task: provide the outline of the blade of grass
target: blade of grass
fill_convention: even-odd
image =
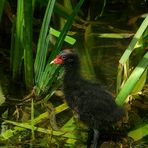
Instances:
[[[32,129],[30,125],[32,123],[30,123],[31,121],[27,123],[22,123],[22,127],[24,128],[18,127],[14,127],[13,131],[12,129],[7,130],[3,133],[1,133],[0,138],[1,139],[8,139],[15,135],[17,132],[26,130],[25,126],[27,125],[28,126],[29,124],[30,129]],[[44,120],[48,118],[49,118],[49,114],[50,113],[46,112],[40,115],[36,118],[34,120],[34,125],[35,125]],[[65,103],[55,108],[55,112],[56,114],[60,113],[65,110],[68,109],[67,103],[66,105]],[[7,121],[10,122],[13,124],[12,121]],[[34,127],[35,129],[33,130],[36,130],[36,127]],[[16,125],[16,121],[14,124]],[[42,129],[41,131],[43,131]]]
[[[134,139],[134,141],[137,141],[148,135],[148,124],[145,125],[135,130],[129,132],[128,135],[130,137]]]
[[[148,25],[148,15],[144,20],[136,33],[131,41],[129,45],[122,56],[119,61],[118,71],[117,78],[117,84],[116,88],[117,94],[120,89],[122,81],[122,72],[124,72],[123,67],[127,65],[127,66],[129,65],[128,61],[129,63],[129,57],[132,52],[136,46],[136,45],[142,36],[143,33],[146,29]],[[128,72],[128,70],[127,68],[129,67],[126,68]],[[143,49],[142,47],[141,50]]]
[[[48,3],[45,14],[42,25],[39,37],[37,48],[37,52],[34,66],[35,72],[35,83],[38,84],[38,80],[39,81],[42,74],[44,70],[46,62],[48,47],[48,42],[50,41],[46,40],[47,38],[48,30],[50,29],[48,29],[51,18],[52,12],[53,12],[53,8],[55,3],[55,0],[50,0]]]
[[[134,88],[134,87],[138,81],[145,71],[146,69],[147,71],[148,63],[148,52],[146,52],[146,53],[142,59],[133,71],[130,76],[125,83],[118,95],[116,99],[116,103],[119,105],[123,105],[124,102],[127,97],[131,92]]]
[[[34,12],[35,7],[36,3],[36,0],[32,0],[32,13],[33,11],[32,15]]]
[[[25,76],[25,80],[26,86],[29,90],[30,89],[33,87],[33,61],[32,44],[32,22],[33,18],[32,13],[33,15],[32,10],[32,1],[28,0],[24,0],[24,30],[23,34],[24,38],[23,36],[24,46],[24,64]]]
[[[34,129],[34,104],[33,99],[32,97],[31,108],[31,126],[32,140],[36,139],[35,138]]]
[[[14,52],[11,53],[13,53],[12,58],[13,56],[12,63],[13,61],[12,67],[13,65],[12,69],[13,67],[12,71],[12,73],[13,71],[12,76],[14,80],[19,78],[21,70],[22,63],[23,51],[23,24],[24,26],[23,21],[24,18],[23,13],[23,0],[18,0],[17,3],[17,12],[16,25],[16,29],[15,44]]]
[[[134,95],[138,94],[140,91],[141,93],[141,91],[143,88],[146,82],[147,76],[147,68],[140,78],[134,87],[134,89],[133,89],[131,94]]]
[[[73,11],[72,6],[72,5],[71,1],[64,0],[64,7],[69,11],[67,12],[72,13],[72,9]]]
[[[116,93],[118,93],[120,89],[122,81],[122,76],[121,78],[123,70],[123,66],[120,64],[119,63],[118,68],[117,78],[116,89]]]
[[[58,75],[59,74],[60,66],[59,65],[55,65],[48,63],[42,76],[39,82],[38,83],[40,89],[38,90],[37,95],[39,95],[41,91],[42,92],[47,92],[48,89],[49,91],[49,87],[50,88],[52,83]]]
[[[13,63],[14,55],[15,49],[14,51],[15,47],[15,42],[16,32],[15,34],[16,30],[16,17],[13,17],[12,22],[11,36],[11,43],[10,56],[10,68],[13,69]]]
[[[66,131],[62,130],[64,131],[58,130],[60,131],[54,131],[52,128],[51,130],[43,128],[38,127],[34,127],[34,130],[42,133],[49,134],[56,136],[61,136],[74,139],[79,139],[74,135],[73,134],[73,130],[69,131],[71,130]],[[32,126],[27,123],[18,123],[13,121],[5,120],[5,122],[16,126],[19,126],[14,128],[18,128],[20,132],[21,131],[25,129],[30,129],[31,131]],[[9,130],[7,131],[9,132],[1,134],[0,138],[4,138],[5,140],[10,138],[14,133],[10,133],[13,131]],[[67,134],[68,133],[70,134]]]
[[[69,141],[69,137],[67,140],[66,138],[66,142],[72,144],[73,146],[76,142],[74,139],[82,139],[82,135],[78,132],[78,127],[76,123],[75,124],[75,120],[74,117],[72,117],[64,124],[65,125],[61,127],[60,130],[63,131],[73,131],[73,137],[75,137],[73,140],[74,141]],[[64,134],[66,135],[64,136],[71,137],[71,132],[68,132]]]
[[[84,65],[82,69],[82,74],[83,74],[89,79],[96,80],[96,77],[92,62],[91,58],[90,54],[91,55],[89,48],[90,49],[93,47],[94,43],[94,36],[89,36],[89,35],[92,31],[92,26],[90,25],[88,25],[85,30],[85,32],[84,39],[85,37],[84,50],[81,52],[83,52],[82,55],[82,65]]]
[[[71,14],[67,11],[66,10],[62,5],[57,2],[56,1],[54,12],[58,14],[59,15],[63,16],[65,18],[69,18],[67,17]]]
[[[77,4],[72,13],[68,18],[66,23],[63,28],[57,41],[52,53],[51,54],[50,59],[49,57],[48,62],[50,62],[57,54],[60,50],[61,48],[67,33],[70,29],[72,25],[74,18],[77,14],[80,8],[84,1],[85,0],[80,0]]]
[[[91,35],[95,35],[99,37],[100,38],[111,38],[118,39],[129,38],[133,36],[133,33],[98,33],[100,34],[96,33],[92,33]]]
[[[139,40],[141,37],[143,33],[146,29],[148,25],[148,15],[144,20],[136,33],[133,38],[128,47],[122,56],[119,62],[120,63],[123,65],[125,62],[126,64],[127,59],[128,60],[130,55],[134,49],[136,44]]]
[[[48,112],[44,112],[46,113],[41,114],[37,117],[34,119],[34,125],[37,124],[43,120],[49,117],[49,113]],[[68,109],[69,108],[66,103],[64,103],[55,108],[55,113],[58,114]]]
[[[99,16],[101,17],[103,15],[105,7],[107,2],[106,1],[108,0],[104,0],[103,3],[102,9],[100,15]],[[97,19],[96,17],[95,19]]]
[[[84,1],[85,0],[80,0],[79,2],[74,9],[71,15],[68,19],[62,31],[61,32],[59,37],[53,50],[52,51],[52,52],[48,60],[48,64],[46,66],[44,73],[42,73],[42,78],[41,76],[39,80],[38,78],[38,86],[36,86],[42,89],[47,88],[47,89],[51,87],[52,83],[55,78],[54,75],[56,76],[58,74],[58,70],[56,70],[60,67],[58,66],[54,66],[50,64],[50,62],[60,50],[62,46],[67,33],[71,27],[73,22],[74,18],[78,12],[81,6]],[[41,92],[44,90],[39,90],[39,92]],[[46,83],[42,83],[43,80]],[[51,68],[52,67],[54,68]]]
[[[3,12],[5,4],[5,0],[0,0],[0,21],[1,23],[1,19]]]
[[[0,83],[0,106],[4,103],[6,99],[3,92],[1,85]]]
[[[71,11],[68,11],[68,9],[57,2],[56,1],[54,12],[58,14],[60,16],[64,17],[66,19],[71,15]],[[75,20],[80,21],[82,21],[80,17],[78,15],[77,17],[76,15]],[[83,20],[83,22],[84,22],[84,21]]]
[[[73,38],[69,36],[66,36],[64,40],[66,42],[72,45],[77,41]],[[50,28],[50,34],[55,35],[53,36],[59,37],[60,34],[61,33],[53,28]]]

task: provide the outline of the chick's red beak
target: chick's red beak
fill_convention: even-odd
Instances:
[[[63,62],[63,60],[61,56],[59,55],[57,55],[55,59],[50,63],[53,64],[62,64]]]

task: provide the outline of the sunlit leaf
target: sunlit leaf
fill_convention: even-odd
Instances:
[[[20,76],[21,69],[22,63],[23,57],[22,59],[24,50],[23,47],[23,24],[24,26],[23,22],[24,20],[23,9],[24,11],[23,6],[23,0],[18,0],[17,3],[17,11],[16,24],[15,37],[14,48],[11,50],[14,50],[10,53],[14,54],[10,56],[12,56],[12,73],[13,79],[18,79]]]
[[[43,132],[48,134],[50,133],[51,135],[52,131],[50,129],[49,131],[46,129],[38,128],[34,126],[32,129],[31,121],[30,121],[26,123],[20,123],[6,120],[8,121],[5,122],[15,125],[19,127],[14,127],[14,128],[12,131],[11,129],[4,131],[6,132],[1,133],[0,138],[1,139],[7,139],[11,138],[15,134],[20,131],[23,131],[27,129],[34,130],[38,130],[36,131]],[[33,119],[35,120],[32,121],[34,125],[38,124],[39,123],[45,119],[48,119],[49,117],[49,116],[48,112],[46,112],[41,114],[37,117]],[[57,114],[69,108],[68,107],[65,103],[55,108],[55,110],[56,114]],[[56,132],[52,134],[58,135],[62,134],[64,134],[60,132]]]
[[[40,79],[40,77],[41,77],[45,67],[47,55],[48,47],[49,39],[47,39],[47,36],[49,31],[48,29],[51,18],[51,17],[53,10],[55,2],[55,0],[50,0],[52,1],[49,1],[47,6],[45,14],[42,25],[39,37],[37,48],[37,52],[35,62],[35,66],[34,64],[35,70],[35,81],[37,85]]]
[[[33,15],[32,8],[32,1],[28,0],[24,0],[23,2],[24,6],[24,25],[23,38],[24,54],[24,66],[25,80],[26,86],[28,89],[32,89],[34,83],[33,76],[33,72],[34,70],[33,65],[33,61],[32,44],[32,20],[33,18],[32,13]]]
[[[141,37],[144,32],[146,29],[148,25],[148,15],[144,20],[136,33],[133,38],[129,45],[122,56],[119,62],[123,65],[125,62],[126,64],[126,62],[129,58],[130,55],[134,49],[136,44]]]
[[[34,103],[32,98],[31,107],[31,128],[32,136],[32,140],[36,139],[35,138],[34,131]]]
[[[74,18],[77,14],[80,8],[84,1],[85,0],[80,0],[75,7],[72,13],[68,18],[66,24],[64,26],[58,39],[52,53],[51,54],[50,58],[48,59],[49,63],[52,59],[53,61],[53,59],[58,53],[60,51],[63,44],[63,43],[68,31],[69,31],[72,25]]]
[[[3,93],[2,88],[0,83],[0,106],[4,103],[6,99]]]
[[[144,125],[144,126],[137,129],[129,132],[128,135],[130,137],[134,139],[134,141],[137,141],[148,135],[148,124]]]
[[[148,51],[143,57],[142,59],[133,71],[127,80],[119,93],[116,98],[116,103],[119,105],[123,105],[124,102],[128,96],[132,91],[139,80],[143,74],[147,69],[148,65]]]
[[[111,38],[118,39],[129,38],[133,36],[133,34],[127,33],[100,33],[102,34],[98,34],[97,33],[98,37],[103,38]]]
[[[147,70],[145,70],[145,71],[142,75],[140,79],[138,81],[134,87],[134,88],[131,93],[133,94],[131,95],[137,94],[142,90],[145,84],[147,76]]]
[[[75,39],[69,36],[66,36],[64,41],[65,41],[70,44],[72,45],[77,41]],[[61,33],[53,28],[50,28],[50,33],[55,36],[58,37],[59,37],[60,34]]]

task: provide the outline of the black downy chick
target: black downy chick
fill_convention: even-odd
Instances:
[[[103,127],[107,127],[112,124],[118,121],[124,114],[124,110],[116,105],[115,101],[114,101],[112,96],[105,90],[98,85],[90,82],[82,78],[80,74],[80,63],[78,55],[76,53],[69,50],[63,50],[52,62],[52,63],[57,64],[62,64],[65,72],[63,81],[65,98],[70,108],[74,110],[78,115],[79,119],[91,129],[93,129],[94,133],[93,138],[93,148],[97,148],[98,146],[99,134],[99,129]]]

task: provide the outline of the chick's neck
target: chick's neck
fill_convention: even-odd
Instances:
[[[74,83],[80,79],[80,64],[77,60],[77,62],[73,63],[74,64],[64,65],[65,74],[64,72],[64,83],[68,83],[66,84],[71,83],[71,84]]]

